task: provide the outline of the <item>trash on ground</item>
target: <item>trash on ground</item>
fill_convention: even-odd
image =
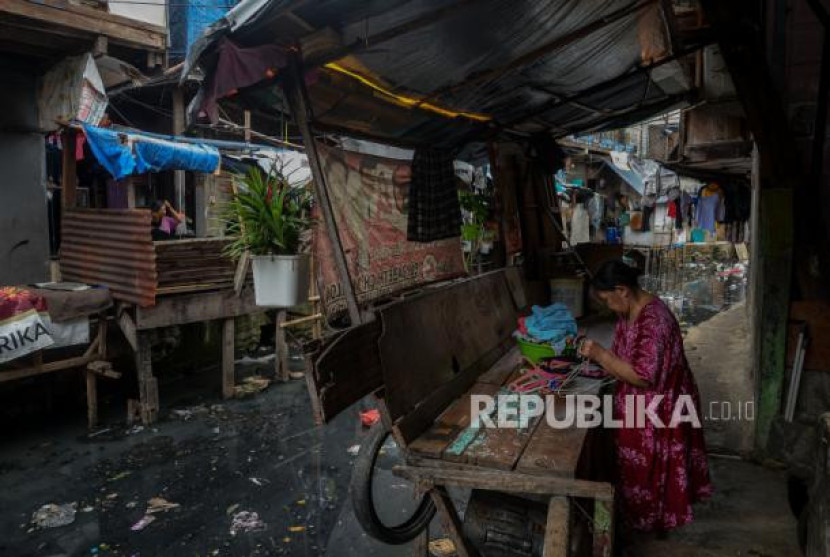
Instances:
[[[202,404],[179,409],[175,409],[171,411],[171,417],[177,418],[186,421],[191,420],[195,415],[208,414],[210,411],[206,405]]]
[[[127,435],[132,435],[140,433],[145,430],[144,426],[140,425],[136,425],[127,430]]]
[[[111,428],[104,428],[106,429],[101,429],[96,431],[89,434],[88,433],[88,438],[93,438],[103,434],[111,431]]]
[[[250,511],[241,511],[233,516],[230,531],[230,535],[235,536],[239,532],[249,532],[263,530],[266,528],[265,523],[259,518],[258,513]]]
[[[357,456],[359,453],[360,449],[360,445],[353,445],[347,449],[348,454],[352,456]]]
[[[229,516],[235,512],[239,507],[241,505],[237,504],[231,504],[226,510],[226,514]]]
[[[154,521],[156,520],[156,517],[152,515],[146,515],[143,517],[131,527],[131,531],[141,531]]]
[[[305,526],[292,526],[288,528],[289,532],[296,533],[305,532],[306,528]]]
[[[67,525],[74,522],[77,509],[77,503],[73,502],[59,505],[57,504],[45,504],[33,513],[31,523],[38,528],[53,528]]]
[[[262,486],[268,483],[270,483],[269,480],[262,478],[250,477],[249,480],[250,481],[254,484],[261,487]]]
[[[428,546],[430,554],[436,557],[450,557],[456,555],[456,548],[453,541],[447,538],[444,538],[430,541]]]
[[[87,513],[91,512],[95,510],[93,506],[86,506],[82,508],[81,507],[81,512],[86,513]]]
[[[174,503],[170,502],[163,498],[159,497],[154,497],[148,500],[148,506],[145,514],[152,514],[160,512],[165,512],[169,510],[177,508],[180,506],[178,503]]]
[[[374,425],[380,421],[380,414],[378,409],[371,409],[360,413],[361,422],[364,427],[370,427]]]
[[[296,503],[297,505],[301,505],[301,506],[306,504],[306,500],[304,499],[300,499],[302,500],[297,500]]]
[[[237,385],[234,389],[234,396],[239,398],[252,395],[260,392],[266,389],[270,385],[271,381],[266,378],[258,376],[251,376],[244,379],[241,385]]]
[[[114,482],[125,478],[131,475],[131,471],[124,471],[108,478],[107,481],[110,482]]]

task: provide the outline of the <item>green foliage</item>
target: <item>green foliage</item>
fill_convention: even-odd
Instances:
[[[299,252],[302,234],[312,226],[312,219],[310,215],[311,203],[311,194],[302,188],[292,187],[279,169],[275,168],[267,176],[254,167],[245,175],[235,176],[236,190],[223,211],[228,233],[235,239],[226,247],[226,253],[236,259],[247,250],[253,255],[293,255]]]

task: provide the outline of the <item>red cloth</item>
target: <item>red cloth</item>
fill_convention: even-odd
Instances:
[[[44,298],[25,289],[14,287],[2,287],[0,290],[0,320],[4,320],[19,314],[25,313],[33,309],[39,312],[43,312],[47,311],[47,306]]]
[[[643,428],[623,427],[617,430],[616,446],[618,466],[618,485],[623,518],[633,529],[643,531],[666,531],[693,521],[692,503],[710,495],[713,489],[710,483],[703,430],[688,423],[682,423],[673,428],[669,426],[679,395],[690,395],[699,418],[703,422],[698,389],[684,354],[681,331],[672,313],[662,301],[655,299],[643,308],[631,325],[624,319],[618,320],[611,352],[631,364],[637,374],[651,383],[649,387],[639,388],[622,381],[618,382],[614,400],[615,417],[623,419],[626,413],[625,395],[645,395],[647,405],[658,393],[665,396],[655,412],[667,427],[659,429],[647,418]]]
[[[677,209],[675,201],[671,201],[668,203],[667,216],[671,218],[676,218],[677,216]]]

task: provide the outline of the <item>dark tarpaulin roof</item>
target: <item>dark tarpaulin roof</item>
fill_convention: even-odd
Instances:
[[[655,0],[292,0],[243,0],[197,42],[188,56],[184,76],[198,63],[210,80],[217,67],[217,46],[226,39],[243,48],[277,43],[286,47],[300,43],[307,72],[306,80],[317,126],[406,144],[458,145],[497,132],[528,134],[547,131],[558,136],[579,131],[622,126],[652,114],[665,111],[688,100],[690,83],[672,48],[662,2]],[[244,90],[242,98],[265,109],[283,109],[278,77]]]

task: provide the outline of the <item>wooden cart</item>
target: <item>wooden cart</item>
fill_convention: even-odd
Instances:
[[[518,315],[527,305],[523,284],[516,269],[505,269],[442,287],[433,288],[377,311],[375,320],[353,328],[330,341],[316,354],[308,381],[318,419],[325,422],[367,394],[377,392],[383,419],[404,451],[407,463],[394,472],[413,481],[418,488],[429,492],[461,556],[477,554],[464,535],[458,514],[445,488],[453,486],[547,497],[548,510],[544,546],[545,557],[572,555],[570,529],[574,519],[574,500],[588,500],[588,505],[579,508],[590,515],[593,542],[589,555],[610,556],[613,550],[613,485],[602,481],[602,450],[596,450],[600,430],[552,428],[544,418],[533,421],[525,428],[470,428],[471,394],[497,394],[518,372],[521,360],[512,337]],[[556,413],[564,412],[564,405],[556,405]]]

